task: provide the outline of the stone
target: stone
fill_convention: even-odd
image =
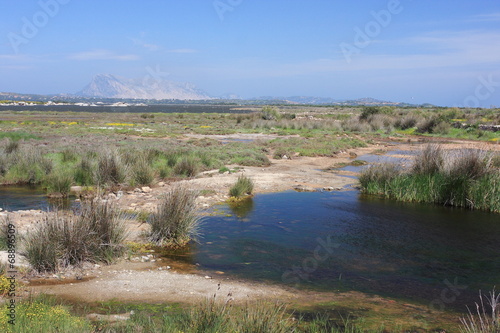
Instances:
[[[314,192],[317,190],[309,186],[303,185],[295,185],[294,187],[293,185],[293,189],[298,192]]]
[[[334,191],[334,188],[332,187],[324,187],[323,190],[326,191]]]
[[[141,191],[141,189],[137,188],[135,188],[133,192],[136,193],[140,193]]]
[[[144,193],[151,193],[152,191],[152,189],[150,187],[146,186],[145,187],[141,187],[141,191]]]
[[[83,191],[83,187],[81,186],[71,186],[70,189],[70,193],[73,194],[77,195],[81,193]]]
[[[159,181],[158,186],[163,187],[166,185],[165,182],[160,182]]]

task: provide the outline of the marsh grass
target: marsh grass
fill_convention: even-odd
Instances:
[[[150,215],[149,221],[151,228],[148,239],[154,243],[161,246],[181,246],[185,245],[191,240],[196,238],[199,234],[199,228],[201,221],[196,204],[197,193],[181,185],[176,185],[163,196],[155,212]]]
[[[69,194],[71,184],[72,185],[74,176],[67,171],[57,170],[46,176],[44,182],[44,186],[49,194],[60,193],[63,197],[67,197]]]
[[[404,201],[426,202],[473,209],[478,209],[496,212],[500,212],[500,170],[494,167],[491,161],[491,154],[477,150],[462,150],[445,152],[437,145],[427,145],[421,154],[415,157],[412,167],[408,170],[404,170],[400,167],[392,164],[384,164],[373,166],[362,171],[359,180],[364,192],[371,194],[378,194]]]
[[[95,262],[104,262],[108,263],[123,253],[125,249],[124,242],[127,232],[122,220],[122,217],[114,207],[109,204],[93,202],[84,204],[81,212],[78,216],[55,212],[44,217],[26,236],[24,243],[24,252],[31,266],[38,272],[55,272],[58,268],[73,265],[79,265],[86,261]]]
[[[107,149],[99,154],[98,159],[96,173],[96,180],[98,184],[116,184],[123,183],[127,176],[127,169],[125,164],[123,163],[119,154],[116,150]]]
[[[133,183],[140,185],[148,185],[154,182],[155,176],[154,171],[152,167],[150,162],[154,158],[142,155],[137,158],[134,164],[131,168]]]
[[[475,312],[468,308],[468,316],[460,318],[462,325],[460,331],[463,333],[496,333],[500,332],[500,293],[496,293],[495,288],[487,295],[483,295],[480,291],[479,296],[480,302],[475,304],[476,307]]]
[[[173,169],[175,174],[182,176],[191,177],[197,176],[195,175],[199,173],[200,169],[201,162],[200,159],[194,156],[187,155],[180,158],[176,163]]]
[[[251,195],[253,191],[254,187],[254,184],[252,180],[244,175],[240,175],[238,178],[237,182],[231,187],[229,191],[229,195],[232,197],[239,198],[245,195]]]

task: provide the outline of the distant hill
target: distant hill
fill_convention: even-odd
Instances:
[[[161,100],[165,99],[186,100],[206,100],[212,98],[190,83],[182,83],[164,80],[156,80],[152,78],[148,79],[130,79],[108,74],[100,74],[95,76],[90,83],[84,89],[77,93],[78,96],[86,97],[103,98],[128,99],[148,99]]]

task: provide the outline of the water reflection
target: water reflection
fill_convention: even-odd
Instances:
[[[251,196],[243,199],[236,202],[229,203],[229,207],[234,215],[236,215],[239,219],[243,219],[245,218],[253,211],[254,207],[254,202]]]

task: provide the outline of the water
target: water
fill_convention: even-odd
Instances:
[[[367,162],[368,164],[367,165],[358,166],[348,165],[344,167],[336,169],[342,171],[346,171],[359,173],[370,165],[369,164],[388,163],[392,163],[399,164],[403,162],[407,162],[409,160],[401,157],[390,156],[386,155],[380,155],[366,154],[359,157],[355,159]],[[402,153],[404,151],[397,151]]]
[[[133,105],[125,107],[113,106],[87,106],[65,105],[55,105],[47,106],[43,105],[25,106],[8,106],[0,105],[0,111],[36,111],[59,112],[64,112],[68,111],[75,112],[118,112],[122,113],[126,112],[135,113],[247,113],[252,111],[252,109],[242,106],[218,105],[200,105],[178,104],[169,104],[167,105],[157,105],[139,106]]]
[[[75,204],[73,198],[54,200],[49,200],[44,190],[38,187],[18,186],[0,186],[0,208],[10,211],[39,209],[44,210],[58,208],[62,208],[66,209],[69,208]]]
[[[223,205],[223,214],[207,218],[202,229],[203,237],[199,243],[176,257],[193,264],[198,263],[201,268],[220,271],[240,277],[320,290],[354,290],[434,304],[434,308],[447,307],[465,311],[465,305],[476,301],[479,289],[486,291],[500,285],[500,215],[481,212],[475,212],[430,205],[401,203],[363,195],[356,191],[324,193],[303,193],[289,192],[274,194],[257,195],[247,204],[235,209]],[[457,295],[445,290],[451,285],[456,285]]]

